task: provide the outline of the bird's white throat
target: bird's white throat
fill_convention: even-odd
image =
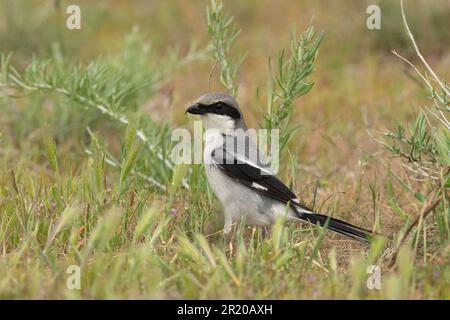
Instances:
[[[209,113],[205,115],[202,118],[203,123],[206,130],[211,129],[216,129],[222,132],[222,133],[226,133],[227,130],[234,129],[235,127],[235,121],[230,117],[226,115],[219,115],[217,114]]]

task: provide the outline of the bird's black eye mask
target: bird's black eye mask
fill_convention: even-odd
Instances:
[[[240,119],[241,117],[239,111],[227,104],[223,102],[217,102],[210,105],[205,105],[199,104],[199,108],[203,110],[207,113],[212,113],[220,115],[225,115],[230,117],[233,119]]]

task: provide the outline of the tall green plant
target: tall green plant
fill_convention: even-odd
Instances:
[[[393,155],[400,158],[402,166],[407,169],[410,178],[421,181],[423,186],[417,192],[409,187],[406,189],[413,192],[421,207],[419,214],[415,217],[401,236],[390,261],[391,264],[395,263],[397,255],[412,232],[411,243],[416,253],[418,249],[422,231],[425,239],[425,220],[430,213],[435,213],[438,233],[441,237],[441,241],[447,241],[450,236],[448,196],[448,189],[450,185],[450,123],[448,119],[450,108],[448,100],[450,89],[446,82],[441,80],[422,55],[408,24],[404,9],[403,1],[400,0],[402,20],[407,34],[421,62],[434,80],[433,83],[411,62],[394,51],[393,53],[412,67],[425,84],[433,102],[431,106],[421,110],[413,124],[399,124],[396,131],[387,131],[383,133],[385,140],[376,140]],[[409,186],[409,181],[401,181],[403,186]],[[427,246],[424,244],[424,255]]]
[[[238,89],[238,85],[239,69],[245,57],[245,53],[235,57],[231,57],[230,52],[231,48],[240,34],[240,30],[237,29],[233,22],[233,17],[225,14],[223,9],[223,5],[221,1],[212,0],[211,5],[207,7],[206,12],[208,29],[208,33],[211,38],[211,44],[213,48],[213,55],[215,60],[220,66],[220,82],[227,88],[231,95],[236,96]]]
[[[74,63],[66,60],[55,46],[52,58],[46,60],[34,58],[22,73],[11,64],[11,55],[1,55],[0,68],[0,87],[7,88],[4,92],[13,97],[28,93],[49,96],[50,93],[56,93],[63,97],[68,106],[78,107],[87,117],[93,112],[106,121],[120,126],[130,124],[129,116],[137,113],[140,107],[177,68],[198,58],[203,55],[203,50],[197,50],[193,45],[185,56],[180,57],[175,50],[170,51],[166,61],[153,62],[148,46],[136,28],[125,37],[122,55],[101,58],[88,63]],[[170,137],[167,124],[156,123],[149,117],[141,117],[140,126],[133,131],[135,135],[147,149],[148,154],[142,162],[127,162],[122,165],[109,154],[107,163],[121,168],[122,179],[131,172],[136,172],[148,182],[161,189],[170,182],[173,168],[169,155],[170,147]],[[130,167],[131,163],[138,163],[142,165],[135,171]],[[182,185],[187,186],[186,180]]]
[[[308,93],[312,88],[314,84],[310,77],[315,68],[315,61],[319,47],[323,37],[323,32],[317,33],[312,26],[299,36],[297,36],[294,30],[291,42],[290,55],[286,59],[286,54],[285,50],[281,50],[278,57],[278,71],[276,75],[272,75],[272,67],[269,59],[269,68],[270,72],[268,84],[269,88],[268,93],[267,110],[264,118],[265,120],[264,126],[268,129],[280,129],[280,152],[284,149],[298,126],[291,126],[291,120],[294,109],[294,101],[298,98]]]
[[[291,127],[291,121],[294,108],[294,103],[296,99],[308,93],[312,88],[314,83],[310,78],[315,68],[315,60],[324,33],[317,33],[311,26],[299,36],[293,31],[289,55],[285,50],[281,50],[278,56],[277,64],[278,70],[274,76],[271,64],[269,59],[269,73],[267,106],[263,127],[269,130],[274,129],[280,129],[280,152],[284,149],[298,126]],[[213,0],[207,10],[208,32],[211,38],[214,60],[221,66],[220,80],[232,95],[236,95],[238,88],[238,81],[239,69],[244,59],[245,53],[232,58],[230,51],[240,32],[234,24],[233,17],[228,16],[224,13],[223,4],[219,1]]]

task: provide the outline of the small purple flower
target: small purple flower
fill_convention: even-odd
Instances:
[[[245,296],[247,297],[251,297],[253,296],[253,292],[252,288],[249,288],[245,290]]]
[[[178,213],[177,209],[173,208],[172,208],[170,212],[170,216],[171,215],[175,217],[179,214]]]

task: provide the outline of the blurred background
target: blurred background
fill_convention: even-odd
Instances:
[[[275,60],[280,49],[288,49],[293,25],[299,32],[312,25],[326,33],[320,50],[314,79],[316,84],[312,92],[297,101],[296,121],[302,124],[307,137],[299,135],[300,143],[308,156],[301,161],[313,164],[317,157],[329,156],[329,144],[318,141],[324,139],[323,135],[332,136],[334,143],[340,145],[335,150],[341,154],[337,159],[344,166],[354,166],[361,152],[355,145],[370,145],[366,134],[364,120],[380,129],[411,116],[417,107],[427,103],[428,99],[411,72],[390,50],[395,50],[413,61],[417,59],[402,27],[399,1],[287,1],[253,0],[243,1],[226,1],[226,10],[234,16],[242,32],[233,51],[247,53],[240,77],[240,89],[238,98],[251,125],[257,127],[261,120],[255,93],[257,88],[264,90],[267,80],[269,56]],[[54,45],[58,44],[64,57],[74,62],[81,60],[87,62],[97,57],[117,54],[123,49],[126,34],[138,27],[145,42],[152,48],[147,59],[156,64],[167,57],[168,48],[176,48],[183,55],[194,42],[200,47],[208,43],[205,12],[206,1],[122,1],[2,0],[0,7],[0,51],[4,53],[14,52],[13,61],[19,68],[26,66],[35,55],[41,58],[50,57]],[[450,3],[445,0],[428,1],[422,0],[407,0],[406,11],[411,28],[423,53],[431,64],[446,78],[450,69],[450,54],[448,48],[450,36]],[[188,103],[208,90],[209,73],[213,62],[207,54],[205,59],[198,59],[172,73],[169,80],[143,103],[146,111],[165,119],[169,116],[172,123],[178,126],[186,122],[183,110]],[[81,7],[82,30],[69,30],[64,26],[67,18],[66,7],[75,3]],[[367,30],[366,25],[366,7],[371,4],[378,4],[381,9],[381,30]],[[211,90],[224,90],[216,80]]]

